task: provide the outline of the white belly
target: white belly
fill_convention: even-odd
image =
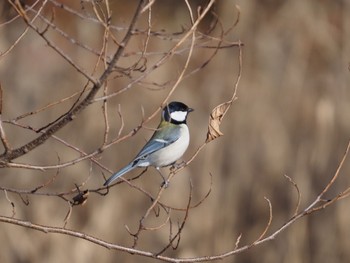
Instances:
[[[189,131],[187,125],[181,123],[182,135],[178,140],[166,147],[152,154],[152,158],[148,164],[156,167],[160,167],[167,166],[175,162],[182,157],[186,150],[187,150],[189,143],[190,136],[189,135]]]

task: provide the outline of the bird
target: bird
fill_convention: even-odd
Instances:
[[[114,181],[121,176],[138,167],[146,167],[153,166],[158,170],[164,181],[163,184],[167,185],[167,183],[159,170],[162,167],[170,166],[175,164],[177,160],[181,158],[187,149],[189,144],[190,138],[189,130],[187,124],[187,120],[188,114],[194,110],[182,102],[174,101],[168,104],[162,109],[161,120],[159,125],[150,139],[131,162],[110,177],[105,181],[104,186],[108,186]]]

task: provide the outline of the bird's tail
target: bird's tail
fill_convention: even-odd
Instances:
[[[121,170],[114,174],[109,178],[108,178],[104,184],[104,186],[107,186],[108,185],[121,176],[130,171],[134,169],[135,168],[137,167],[132,164],[134,163],[130,163],[130,164],[123,168]]]

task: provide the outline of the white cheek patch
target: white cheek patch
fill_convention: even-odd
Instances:
[[[176,120],[174,121],[182,122],[186,120],[186,117],[188,113],[187,111],[175,111],[171,113],[170,114],[171,119]]]

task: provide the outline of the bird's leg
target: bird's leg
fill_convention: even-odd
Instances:
[[[162,178],[163,180],[163,184],[162,182],[161,187],[167,188],[169,184],[169,181],[166,179],[165,178],[161,172],[160,169],[160,167],[156,167],[156,169]]]

